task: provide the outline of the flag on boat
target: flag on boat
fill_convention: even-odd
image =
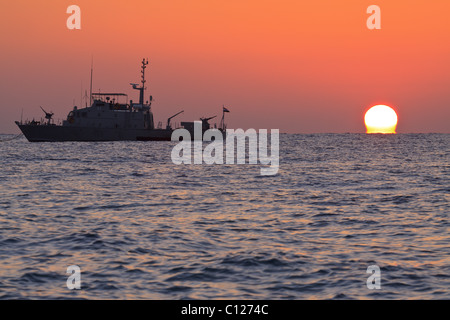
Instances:
[[[223,112],[230,112],[227,108],[223,107]]]

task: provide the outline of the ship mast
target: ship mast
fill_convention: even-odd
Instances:
[[[142,77],[141,84],[142,82],[142,87],[140,91],[140,99],[139,103],[142,105],[144,104],[144,100],[145,82],[146,82],[145,77],[145,69],[148,64],[148,58],[146,62],[144,58],[142,61],[142,67],[141,74],[142,72]]]
[[[146,61],[145,57],[142,61],[141,72],[141,87],[138,87],[138,85],[133,83],[129,83],[132,85],[133,89],[139,90],[140,91],[139,98],[139,104],[143,106],[144,104],[144,100],[145,82],[146,82],[145,77],[145,71],[146,67],[148,64],[148,58]]]
[[[90,100],[89,104],[91,107],[92,103],[92,89],[93,73],[93,55],[91,58],[91,66],[90,83]]]

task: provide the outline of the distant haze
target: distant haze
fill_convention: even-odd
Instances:
[[[186,110],[177,120],[195,120],[202,116],[221,115],[222,104],[232,111],[226,115],[229,128],[276,128],[289,133],[334,132],[365,132],[363,117],[369,107],[376,104],[385,104],[394,107],[399,117],[397,132],[450,132],[450,18],[450,0],[420,1],[363,1],[357,0],[289,1],[233,0],[224,1],[196,0],[63,1],[59,0],[33,1],[17,0],[5,2],[0,13],[1,58],[0,63],[0,133],[19,133],[13,120],[20,120],[22,109],[25,120],[44,116],[39,106],[55,113],[55,118],[65,118],[75,103],[79,107],[81,98],[89,87],[91,56],[94,58],[94,90],[123,92],[129,94],[129,99],[138,100],[138,94],[128,83],[139,83],[141,59],[148,57],[146,100],[150,94],[154,97],[153,111],[157,123],[182,110]],[[367,7],[375,2],[381,9],[381,30],[367,30]],[[66,9],[71,3],[81,7],[81,30],[68,30]]]

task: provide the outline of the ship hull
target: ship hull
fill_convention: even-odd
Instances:
[[[143,129],[107,128],[99,128],[51,125],[39,125],[21,124],[17,122],[16,123],[29,142],[51,142],[74,141],[170,141],[172,132],[174,130],[160,129],[155,129],[151,130]]]

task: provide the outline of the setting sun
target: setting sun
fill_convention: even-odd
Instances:
[[[364,118],[366,127],[367,133],[396,133],[396,129],[398,118],[396,113],[391,107],[384,105],[377,105],[370,108],[366,113]]]

